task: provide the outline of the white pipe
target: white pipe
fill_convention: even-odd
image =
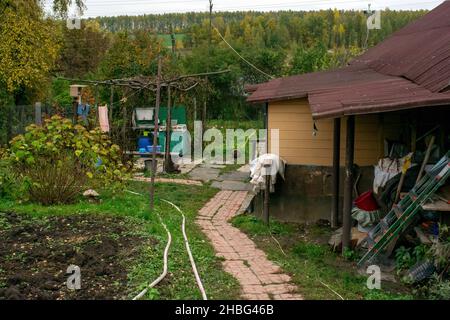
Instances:
[[[207,297],[206,293],[199,275],[189,244],[185,229],[185,225],[186,219],[184,214],[179,207],[172,203],[172,202],[162,199],[161,200],[173,206],[176,210],[182,214],[183,219],[182,226],[182,230],[185,242],[186,247],[189,257],[191,264],[197,283],[198,286],[201,292],[203,299],[204,300],[208,300]]]

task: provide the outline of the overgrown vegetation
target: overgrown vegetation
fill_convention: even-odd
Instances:
[[[449,277],[450,259],[450,238],[449,227],[445,225],[439,225],[440,235],[431,245],[420,244],[414,247],[405,248],[404,246],[397,249],[395,253],[397,271],[402,277],[402,281],[412,286],[417,296],[422,298],[444,300],[450,300],[450,281]],[[430,261],[426,269],[430,269],[429,273],[430,277],[416,279],[411,274],[411,270],[420,265]]]
[[[413,299],[411,291],[400,285],[388,282],[382,282],[382,290],[369,290],[366,285],[367,277],[360,275],[356,272],[355,263],[351,262],[332,252],[326,243],[329,238],[330,230],[326,227],[318,225],[299,225],[282,223],[272,220],[268,229],[261,220],[253,216],[244,215],[234,218],[233,224],[249,235],[261,249],[267,253],[269,258],[279,264],[283,270],[291,275],[294,282],[298,285],[300,292],[307,299],[385,299],[389,300],[396,299]]]

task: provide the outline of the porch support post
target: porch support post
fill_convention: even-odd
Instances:
[[[355,126],[355,119],[353,115],[350,115],[347,120],[346,148],[345,178],[344,197],[343,220],[342,250],[344,254],[345,248],[350,248],[351,234],[351,214],[353,199],[353,182],[354,150]]]
[[[333,163],[332,182],[333,186],[332,193],[332,201],[331,220],[331,224],[332,228],[338,228],[339,210],[339,196],[340,174],[340,156],[341,120],[340,118],[335,118],[334,121],[333,147]]]

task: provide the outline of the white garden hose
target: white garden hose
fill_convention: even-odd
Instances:
[[[171,202],[163,199],[160,199],[163,201],[169,204],[174,207],[177,211],[181,213],[183,219],[182,226],[183,237],[184,237],[186,247],[189,257],[191,264],[196,280],[198,286],[203,298],[203,300],[208,300],[207,297],[206,293],[199,275],[190,247],[186,233],[185,229],[185,225],[186,219],[184,214],[180,208]]]
[[[171,202],[163,199],[160,199],[174,207],[177,211],[181,213],[183,219],[182,226],[183,237],[184,237],[186,247],[197,284],[201,292],[203,300],[208,300],[207,296],[198,272],[189,244],[185,229],[185,225],[186,219],[184,214],[180,208]],[[168,241],[164,253],[164,264],[163,273],[132,300],[137,300],[143,297],[148,291],[159,283],[164,279],[167,274],[168,270],[168,254],[172,239],[171,234],[167,227],[163,222],[160,215],[156,212],[158,218],[166,231],[168,235]],[[144,196],[144,195],[132,191],[126,190],[126,192],[137,195]]]
[[[162,274],[150,284],[135,297],[134,296],[133,300],[138,300],[142,298],[148,291],[148,290],[152,288],[162,281],[166,276],[168,272],[168,255],[171,244],[172,239],[171,234],[167,227],[162,220],[161,217],[157,211],[156,213],[161,224],[163,226],[167,233],[168,237],[168,241],[165,248],[163,256],[164,265]],[[125,191],[135,195],[144,196],[142,194],[128,190]]]
[[[162,281],[166,276],[168,272],[168,254],[170,247],[172,239],[171,234],[167,227],[163,222],[159,214],[156,212],[162,226],[163,226],[167,233],[168,237],[168,241],[164,251],[164,265],[162,274],[155,280],[143,290],[135,297],[134,296],[133,300],[137,300],[142,298],[148,291],[148,290],[152,288]]]

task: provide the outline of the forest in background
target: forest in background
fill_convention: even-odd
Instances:
[[[384,10],[381,14],[381,29],[367,32],[366,23],[367,16],[364,12],[329,10],[306,12],[287,11],[273,12],[215,12],[212,21],[213,29],[209,28],[209,13],[196,13],[110,17],[83,20],[81,29],[68,30],[62,16],[47,17],[36,0],[34,6],[17,4],[19,0],[7,0],[11,5],[0,9],[2,17],[0,24],[0,107],[4,109],[0,114],[0,121],[7,121],[4,115],[16,105],[30,105],[37,101],[57,107],[71,105],[68,87],[70,82],[59,78],[100,80],[126,78],[139,75],[156,76],[158,55],[163,57],[163,77],[228,69],[229,73],[210,77],[208,86],[202,86],[188,93],[175,92],[175,104],[185,104],[192,116],[193,97],[202,105],[207,102],[207,119],[233,119],[252,120],[258,117],[259,109],[245,104],[244,85],[264,82],[270,79],[266,74],[277,77],[328,69],[344,65],[354,56],[375,45],[397,30],[426,13],[426,11],[398,11]],[[114,101],[120,101],[120,108],[115,109],[119,122],[123,107],[132,111],[134,107],[154,105],[155,92],[140,92],[136,94],[118,87],[114,92]],[[98,102],[107,104],[110,100],[110,89],[98,86]],[[221,36],[242,56],[263,72],[257,71],[230,49]],[[171,46],[173,33],[175,46]],[[88,99],[93,100],[94,91]]]

